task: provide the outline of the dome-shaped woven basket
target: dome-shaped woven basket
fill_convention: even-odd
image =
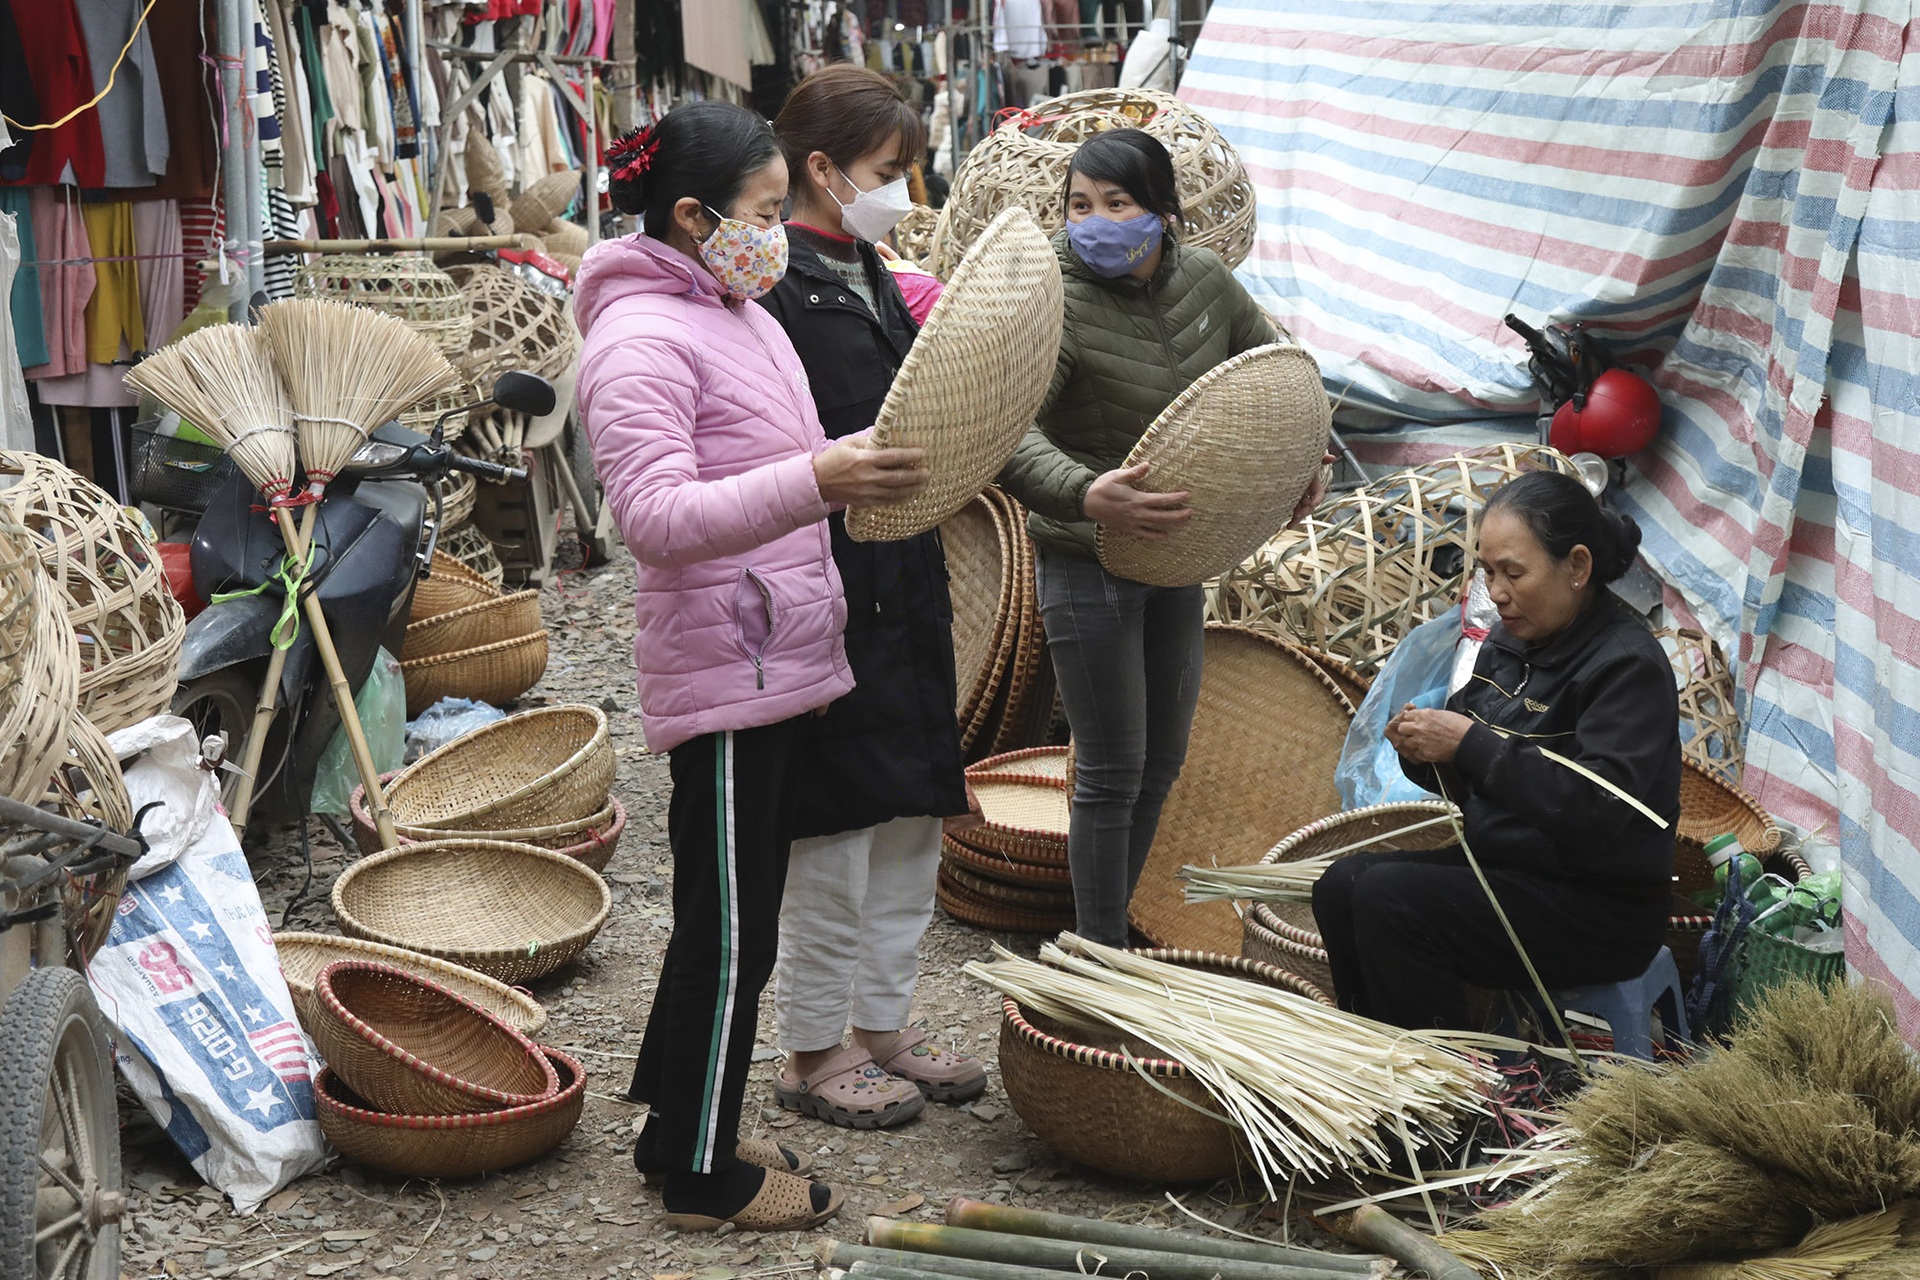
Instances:
[[[1344,856],[1374,850],[1427,850],[1443,848],[1457,841],[1452,822],[1442,821],[1458,811],[1442,801],[1381,804],[1338,813],[1317,820],[1288,835],[1259,860],[1266,865],[1297,861],[1346,849]],[[1331,994],[1336,994],[1323,942],[1310,903],[1253,902],[1247,912],[1242,953],[1290,969]]]
[[[612,905],[609,890],[596,872],[567,856],[532,846],[459,839],[404,845],[352,864],[335,882],[331,900],[343,933],[427,954],[477,970],[511,985],[523,985],[565,966],[583,952],[604,923]]]
[[[128,727],[168,708],[175,688],[186,619],[168,587],[152,535],[143,518],[116,503],[106,492],[54,460],[34,453],[0,451],[0,486],[14,476],[18,481],[0,490],[0,503],[39,540],[39,558],[53,588],[66,604],[66,618],[78,643],[79,664],[78,707],[104,734]]]
[[[589,247],[588,230],[576,223],[557,219],[541,231],[549,256],[570,258],[574,267]]]
[[[400,663],[407,694],[407,715],[411,720],[445,697],[462,697],[499,706],[512,702],[541,681],[549,658],[549,636],[544,630],[498,642]]]
[[[550,1096],[559,1088],[552,1067],[528,1038],[480,1006],[427,977],[369,960],[338,960],[317,973],[309,1006],[311,1035],[322,1058],[348,1086],[379,1109],[393,1113],[427,1115],[469,1114],[532,1104]]]
[[[572,169],[544,175],[536,179],[519,195],[512,199],[509,210],[516,228],[541,234],[541,229],[562,218],[580,195],[581,177],[579,169]]]
[[[1147,492],[1188,492],[1192,517],[1186,525],[1153,542],[1100,525],[1096,538],[1100,562],[1114,575],[1154,586],[1178,587],[1199,584],[1237,566],[1281,530],[1320,469],[1331,426],[1330,410],[1316,361],[1300,347],[1268,345],[1235,355],[1197,379],[1161,413],[1127,456],[1124,466],[1151,464],[1151,473],[1136,486]]]
[[[463,377],[456,385],[400,413],[396,419],[402,426],[422,434],[429,434],[442,415],[453,413],[447,420],[443,438],[449,443],[461,438],[467,429],[470,415],[464,412],[451,413],[479,400],[482,394],[469,378]],[[449,478],[464,480],[471,484],[472,476],[457,473]],[[458,522],[450,519],[445,522],[450,527]]]
[[[403,642],[401,658],[403,662],[466,650],[526,636],[542,629],[538,591],[528,590],[484,601],[409,624]]]
[[[1744,768],[1744,751],[1732,675],[1718,643],[1698,630],[1665,628],[1654,631],[1674,666],[1679,697],[1684,757],[1725,783],[1737,786]]]
[[[388,790],[387,801],[396,823],[458,833],[470,830],[542,827],[588,818],[604,809],[614,780],[616,760],[605,712],[590,705],[564,705],[525,712],[485,725],[433,751],[399,773]]]
[[[555,1048],[539,1046],[560,1083],[555,1095],[528,1106],[480,1114],[445,1117],[390,1115],[370,1108],[328,1069],[321,1070],[314,1087],[316,1117],[329,1144],[349,1161],[406,1177],[448,1178],[474,1176],[509,1168],[537,1158],[562,1143],[578,1123],[585,1103],[587,1075],[579,1062]]]
[[[272,937],[300,1022],[311,1031],[312,1023],[308,1007],[319,972],[330,964],[344,960],[367,960],[430,979],[481,1007],[528,1038],[537,1035],[546,1027],[547,1013],[535,998],[474,970],[413,951],[357,939],[306,932],[284,932]]]
[[[489,387],[500,374],[519,368],[555,380],[576,362],[579,354],[579,331],[565,315],[563,301],[537,289],[509,271],[490,265],[463,265],[448,269],[470,304],[473,318],[472,338],[463,365],[479,386]]]
[[[77,700],[80,669],[79,649],[61,597],[57,595],[39,559],[34,536],[0,504],[0,795],[22,803],[36,803],[46,790],[50,776],[67,751],[70,710]]]
[[[1129,907],[1129,920],[1140,933],[1155,943],[1231,954],[1242,946],[1242,925],[1230,902],[1186,903],[1178,871],[1189,864],[1229,867],[1257,862],[1280,838],[1341,805],[1333,776],[1353,710],[1325,672],[1298,650],[1263,634],[1212,624],[1206,629],[1201,684],[1186,760],[1165,805],[1155,841]]]
[[[498,588],[443,549],[436,548],[431,560],[428,574],[416,582],[411,603],[410,622],[415,622],[500,597]]]
[[[462,838],[534,845],[565,854],[598,871],[603,871],[616,851],[628,821],[625,807],[617,798],[610,797],[605,808],[583,820],[540,827],[487,831],[460,832]],[[348,798],[353,838],[364,855],[382,851],[379,835],[365,806],[364,788],[356,786]],[[425,842],[444,838],[448,833],[436,829],[396,824],[396,834],[401,844]]]
[[[1073,1159],[1101,1171],[1132,1180],[1159,1183],[1211,1181],[1231,1175],[1245,1150],[1235,1127],[1215,1118],[1219,1106],[1180,1061],[1163,1057],[1152,1044],[1109,1032],[1066,1026],[1024,1011],[1010,998],[1003,998],[999,1056],[1002,1084],[1012,1107],[1043,1142]],[[1237,977],[1330,1006],[1329,998],[1310,982],[1282,968],[1232,956],[1184,951],[1147,950],[1136,954],[1186,967]]]
[[[929,206],[915,204],[911,207],[894,228],[894,238],[896,249],[903,258],[929,270],[935,231],[941,215]]]
[[[454,357],[466,351],[472,339],[473,319],[469,305],[452,278],[425,254],[406,253],[380,256],[349,254],[322,256],[300,268],[295,279],[295,297],[322,298],[365,305],[401,320],[433,341],[443,353]]]
[[[1116,128],[1139,127],[1162,142],[1172,155],[1183,214],[1183,243],[1211,249],[1232,269],[1250,253],[1257,227],[1253,187],[1235,150],[1204,116],[1171,95],[1144,89],[1096,89],[1065,95],[1000,125],[968,153],[955,177],[934,238],[929,267],[943,278],[952,271],[990,222],[1008,207],[1026,208],[1049,236],[1065,224],[1064,194],[1069,164],[1080,143],[1097,133]]]
[[[470,523],[444,532],[439,544],[447,553],[472,571],[473,575],[493,588],[497,595],[504,579],[504,568],[490,539],[476,526]]]
[[[845,520],[849,536],[860,541],[899,540],[935,527],[985,488],[1010,456],[1031,423],[1053,373],[1061,337],[1062,285],[1056,254],[1028,214],[1011,208],[989,226],[947,285],[895,377],[879,411],[870,438],[875,447],[901,446],[925,449],[929,480],[916,496],[896,504],[848,508]]]
[[[1066,866],[1071,793],[1068,781],[1028,776],[969,775],[969,780],[986,820],[954,837],[962,844],[988,855],[1039,866]]]
[[[465,523],[472,517],[477,497],[477,483],[472,475],[465,473],[453,473],[441,478],[437,483],[441,504],[441,519],[443,527],[451,528]]]

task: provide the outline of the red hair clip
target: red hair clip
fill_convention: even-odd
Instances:
[[[614,180],[631,181],[643,175],[651,165],[660,145],[657,132],[651,125],[633,130],[610,145],[606,152]]]

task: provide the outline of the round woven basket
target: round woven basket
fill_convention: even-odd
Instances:
[[[1032,910],[976,893],[957,883],[947,868],[941,867],[936,880],[936,902],[947,914],[959,921],[977,928],[998,932],[1054,935],[1074,927],[1075,916],[1072,910]]]
[[[1676,829],[1675,888],[1682,895],[1714,887],[1713,872],[1706,859],[1705,845],[1720,834],[1736,834],[1743,848],[1765,862],[1781,842],[1779,829],[1754,797],[1689,759],[1683,759],[1680,793],[1680,814]]]
[[[565,314],[563,301],[536,289],[512,272],[494,266],[474,265],[449,268],[471,308],[473,319],[472,337],[462,365],[480,386],[489,388],[500,374],[519,368],[556,380],[578,360],[579,332]]]
[[[941,539],[945,552],[952,609],[951,631],[955,652],[956,686],[959,695],[956,711],[964,739],[990,698],[1003,667],[1001,637],[1011,618],[1015,583],[1010,571],[1012,539],[1004,508],[982,493],[941,523]]]
[[[1351,664],[1340,658],[1314,649],[1303,647],[1303,652],[1325,670],[1356,712],[1364,700],[1371,686],[1371,678],[1358,672]]]
[[[617,763],[605,713],[595,706],[574,704],[531,710],[485,725],[433,751],[397,774],[386,795],[396,823],[454,833],[522,827],[545,827],[589,818],[605,809]]]
[[[512,1167],[539,1157],[560,1144],[577,1125],[585,1103],[587,1075],[578,1061],[556,1049],[542,1045],[539,1049],[551,1064],[560,1085],[554,1096],[528,1106],[482,1114],[447,1117],[391,1115],[374,1110],[342,1084],[330,1069],[322,1069],[314,1084],[316,1117],[329,1144],[349,1161],[403,1176],[437,1178],[474,1176]]]
[[[309,1006],[312,1038],[321,1057],[351,1089],[379,1109],[399,1114],[458,1115],[529,1105],[552,1095],[559,1087],[552,1068],[528,1038],[481,1007],[431,979],[370,960],[338,960],[317,973]]]
[[[571,205],[579,198],[581,187],[581,173],[577,168],[543,175],[535,180],[519,195],[512,200],[509,211],[516,228],[529,231],[546,227],[563,217]]]
[[[547,1013],[535,998],[476,971],[414,951],[356,939],[305,932],[276,933],[272,939],[300,1021],[311,1033],[312,1022],[308,1006],[319,971],[340,960],[368,960],[432,980],[484,1009],[525,1036],[536,1036],[546,1027]]]
[[[576,223],[556,219],[542,231],[549,256],[572,258],[575,264],[589,246],[589,237],[585,228]]]
[[[462,697],[497,705],[509,703],[540,682],[548,662],[548,633],[543,631],[482,646],[400,663],[407,692],[407,716],[413,719],[444,697]]]
[[[1348,850],[1349,854],[1378,850],[1430,850],[1456,843],[1452,824],[1426,827],[1415,832],[1402,829],[1451,815],[1457,810],[1442,801],[1381,804],[1337,813],[1314,821],[1285,837],[1259,860],[1265,866],[1314,857],[1366,841],[1361,849]],[[1310,903],[1253,902],[1247,910],[1241,952],[1297,972],[1330,994],[1336,994],[1323,942]]]
[[[1027,530],[1025,508],[997,489],[988,489],[988,495],[1004,506],[1014,554],[1005,571],[1012,578],[1014,601],[1011,619],[1002,632],[1003,675],[985,716],[967,745],[982,756],[1033,746],[1045,741],[1057,692],[1052,665],[1048,655],[1037,590],[1034,544]]]
[[[1039,866],[1066,866],[1071,790],[1065,779],[1013,776],[982,776],[969,778],[986,820],[954,837],[979,852]]]
[[[67,717],[66,752],[54,771],[42,803],[68,818],[97,824],[115,832],[131,831],[133,810],[119,761],[101,732],[85,716],[75,713]],[[129,865],[117,861],[111,868],[87,876],[67,877],[62,885],[62,915],[71,949],[83,963],[89,961],[106,942],[126,883]]]
[[[1237,1129],[1217,1119],[1218,1104],[1179,1061],[1162,1057],[1154,1046],[1119,1034],[1063,1025],[1024,1013],[1015,1000],[1004,998],[998,1057],[1003,1087],[1014,1110],[1043,1142],[1080,1163],[1129,1180],[1166,1183],[1208,1181],[1231,1175],[1244,1151]],[[1311,983],[1279,967],[1233,956],[1183,951],[1149,950],[1137,954],[1190,968],[1235,976],[1330,1005],[1328,997]]]
[[[126,728],[168,708],[175,689],[185,621],[181,607],[168,588],[152,534],[141,515],[119,505],[106,492],[51,458],[27,452],[0,451],[0,486],[0,502],[38,541],[39,558],[53,589],[63,601],[79,654],[78,707],[104,734]]]
[[[858,541],[898,540],[934,528],[988,486],[1029,428],[1053,373],[1061,337],[1062,285],[1057,256],[1025,211],[1009,209],[993,221],[943,290],[888,390],[869,437],[875,447],[914,447],[926,450],[927,483],[911,498],[899,503],[848,508],[844,521],[849,536]]]
[[[1684,757],[1721,781],[1737,786],[1743,769],[1744,755],[1732,673],[1716,641],[1697,630],[1664,628],[1654,631],[1674,666],[1679,696]]]
[[[1081,142],[1101,131],[1136,126],[1160,140],[1170,151],[1183,214],[1183,242],[1213,250],[1233,269],[1250,253],[1257,229],[1254,189],[1235,150],[1205,117],[1170,94],[1136,88],[1085,90],[1055,98],[1034,111],[1015,116],[999,126],[970,151],[956,173],[930,249],[928,266],[943,278],[953,270],[993,218],[1009,207],[1025,208],[1049,235],[1065,225],[1064,193],[1071,159]]]
[[[416,951],[479,971],[509,984],[522,985],[561,968],[582,953],[604,923],[612,905],[609,889],[596,872],[567,856],[533,846],[460,839],[406,845],[368,857],[350,866],[335,882],[331,900],[343,933]]]
[[[1096,536],[1100,561],[1114,575],[1150,585],[1176,587],[1200,584],[1238,565],[1287,525],[1293,510],[1319,472],[1332,418],[1316,361],[1300,347],[1270,345],[1236,354],[1193,382],[1159,416],[1130,451],[1124,466],[1148,464],[1153,469],[1138,487],[1147,492],[1188,492],[1191,517],[1185,526],[1151,542],[1101,525]]]
[[[467,522],[472,516],[476,504],[477,483],[472,475],[465,473],[455,473],[444,477],[436,483],[441,503],[440,515],[443,527],[453,527]]]
[[[614,856],[627,824],[627,811],[617,798],[609,797],[606,808],[584,820],[533,828],[460,832],[462,838],[534,845],[564,854],[602,872]],[[364,787],[355,787],[349,798],[351,828],[356,844],[364,855],[382,851],[379,834],[365,806]],[[437,829],[396,824],[396,836],[401,844],[418,843],[445,838],[447,833]]]
[[[976,898],[1014,909],[1068,916],[1074,914],[1075,904],[1070,887],[1010,884],[1005,881],[978,874],[954,859],[943,858],[940,869],[954,887]]]
[[[943,836],[943,860],[953,872],[964,871],[973,876],[1010,886],[1045,887],[1059,890],[1071,886],[1071,871],[1065,866],[1018,862],[1002,855],[983,852],[951,836]]]
[[[79,645],[67,617],[64,601],[58,596],[38,558],[33,536],[0,504],[0,794],[22,803],[36,803],[45,791],[51,775],[68,750],[69,709],[77,701],[80,671]]]
[[[435,615],[407,626],[400,657],[403,662],[474,649],[506,640],[517,639],[542,630],[538,590],[526,590]]]
[[[1186,760],[1164,807],[1158,833],[1129,907],[1132,926],[1154,943],[1214,952],[1236,952],[1242,941],[1241,921],[1229,902],[1186,904],[1178,872],[1185,864],[1235,866],[1256,862],[1286,834],[1341,806],[1333,772],[1352,716],[1348,704],[1322,669],[1299,650],[1267,636],[1236,628],[1208,625],[1204,640],[1204,664]]]
[[[444,354],[457,355],[466,351],[472,339],[473,319],[469,305],[451,277],[424,254],[406,253],[386,255],[324,255],[299,268],[294,285],[296,298],[324,298],[367,306],[399,319],[434,342]]]
[[[410,609],[410,624],[499,597],[499,588],[443,549],[436,549],[431,560],[428,575],[416,581]]]
[[[492,543],[482,531],[471,523],[445,531],[440,540],[440,546],[498,594],[504,579],[504,568]]]
[[[1033,779],[1048,783],[1061,783],[1069,781],[1071,750],[1068,746],[1040,746],[1011,751],[987,758],[969,767],[966,772],[969,781],[978,781],[984,778],[1005,779]]]

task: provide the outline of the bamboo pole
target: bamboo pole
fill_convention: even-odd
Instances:
[[[1332,1224],[1337,1233],[1349,1241],[1391,1256],[1411,1270],[1424,1274],[1430,1280],[1484,1280],[1478,1270],[1428,1237],[1401,1222],[1377,1206],[1368,1204]]]
[[[865,1237],[869,1245],[950,1258],[1021,1264],[1055,1270],[1098,1271],[1120,1275],[1140,1272],[1149,1280],[1354,1280],[1354,1273],[1347,1270],[1209,1258],[1163,1250],[1099,1244],[1069,1239],[1003,1235],[993,1232],[875,1217],[867,1219]]]
[[[841,1269],[855,1276],[871,1276],[878,1280],[1046,1280],[1061,1280],[1061,1270],[1011,1263],[941,1256],[829,1240],[820,1247],[819,1256],[822,1267]],[[1090,1274],[1097,1264],[1091,1257],[1087,1260]]]
[[[1368,1276],[1383,1274],[1382,1259],[1352,1255],[1334,1255],[1306,1248],[1243,1240],[1219,1239],[1171,1229],[1113,1222],[991,1204],[957,1196],[946,1205],[946,1225],[1022,1236],[1067,1239],[1241,1261],[1316,1267]]]

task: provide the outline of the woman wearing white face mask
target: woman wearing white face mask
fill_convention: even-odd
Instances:
[[[856,688],[812,723],[782,920],[776,987],[777,1036],[789,1055],[775,1087],[781,1104],[832,1123],[865,1129],[899,1124],[921,1112],[927,1099],[956,1103],[979,1095],[986,1083],[982,1064],[932,1041],[910,1022],[919,941],[932,915],[943,818],[966,813],[944,556],[936,533],[889,543],[853,542],[837,515],[830,523],[833,556],[847,593],[846,649]],[[792,91],[774,125],[792,175],[789,273],[761,302],[786,330],[808,372],[812,395],[829,439],[870,427],[918,329],[896,282],[874,248],[909,209],[906,173],[925,147],[923,124],[886,78],[860,67],[836,64],[811,75]]]

